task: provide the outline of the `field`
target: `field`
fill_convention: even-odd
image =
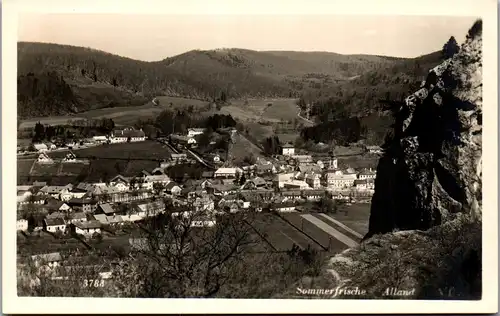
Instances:
[[[368,228],[370,212],[371,204],[369,203],[357,203],[349,206],[345,205],[339,207],[339,211],[335,214],[330,214],[328,215],[341,222],[350,228],[363,235],[364,235],[368,232]],[[347,214],[343,212],[347,210]]]
[[[297,114],[299,110],[298,106],[296,104],[296,99],[290,99],[288,100],[281,100],[271,101],[272,105],[270,106],[266,106],[264,113],[262,115],[263,118],[271,120],[275,119],[278,120],[283,120],[287,121],[299,118],[298,117]]]
[[[112,118],[117,125],[130,125],[136,122],[140,118],[142,119],[153,118],[163,110],[171,108],[182,108],[191,105],[198,107],[203,105],[207,105],[206,101],[197,100],[174,97],[157,97],[160,101],[160,105],[157,106],[150,102],[140,106],[136,106],[114,107],[98,109],[82,112],[75,115],[49,117],[33,118],[27,120],[23,120],[19,126],[19,129],[32,128],[38,122],[49,125],[60,125],[67,124],[69,120],[89,119]],[[169,106],[171,102],[173,106]]]
[[[94,156],[97,158],[113,158],[128,159],[129,157],[132,159],[165,159],[169,157],[171,153],[167,147],[155,141],[148,141],[139,142],[112,144],[93,147],[73,151],[78,158],[90,157]],[[52,158],[62,158],[66,156],[67,152],[55,152],[48,155]]]

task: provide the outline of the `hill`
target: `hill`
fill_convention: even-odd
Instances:
[[[19,42],[18,47],[18,85],[19,109],[18,114],[21,118],[78,112],[106,107],[144,104],[154,96],[162,95],[177,96],[208,100],[232,98],[267,97],[297,97],[301,95],[314,95],[319,91],[335,90],[340,85],[352,83],[352,78],[363,77],[366,73],[383,71],[408,60],[389,57],[362,55],[347,55],[319,52],[294,52],[256,51],[241,49],[194,50],[156,62],[146,62],[123,57],[89,48],[43,43]],[[40,89],[38,83],[42,83],[51,89]],[[61,85],[66,93],[60,94],[57,85]],[[46,101],[56,99],[54,104]],[[361,79],[358,84],[366,84]]]

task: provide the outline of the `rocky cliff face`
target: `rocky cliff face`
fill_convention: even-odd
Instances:
[[[409,96],[402,107],[396,110],[396,117],[393,134],[384,145],[385,153],[379,162],[367,238],[379,233],[385,233],[397,230],[425,230],[454,218],[457,213],[465,213],[479,218],[481,214],[481,168],[482,146],[482,44],[481,29],[475,25],[462,46],[460,52],[430,71],[420,89]]]
[[[362,243],[330,258],[321,276],[313,278],[304,278],[297,284],[297,288],[336,288],[357,289],[363,293],[354,297],[350,294],[338,295],[329,293],[329,298],[438,299],[481,299],[481,240],[482,120],[482,51],[481,22],[477,21],[471,29],[459,53],[431,70],[421,88],[408,97],[404,105],[395,111],[396,118],[393,133],[384,146],[386,150],[379,163],[373,199],[368,233]],[[289,297],[303,297],[294,292]],[[398,294],[400,289],[407,294],[402,296]]]

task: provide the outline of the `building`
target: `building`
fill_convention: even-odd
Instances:
[[[49,150],[48,149],[48,148],[46,144],[40,143],[34,143],[33,146],[37,152],[43,153]]]
[[[47,232],[56,233],[56,232],[60,232],[65,233],[66,231],[66,225],[65,221],[61,218],[46,218],[44,221],[44,227]]]
[[[28,221],[25,219],[20,219],[16,221],[16,230],[19,231],[27,231],[28,229]]]
[[[354,185],[356,189],[363,190],[373,190],[374,188],[374,179],[370,178],[366,179],[361,179],[355,180]]]
[[[381,147],[379,146],[366,146],[367,151],[370,153],[377,154],[381,154],[383,152]]]
[[[44,164],[51,164],[55,162],[44,152],[43,152],[41,153],[40,153],[37,159],[37,163]]]
[[[326,182],[328,187],[336,189],[340,189],[352,187],[354,184],[355,179],[356,181],[356,175],[354,174],[345,174],[331,173],[327,173],[326,178]]]
[[[311,163],[313,162],[313,157],[310,155],[293,155],[292,157],[298,164],[302,164]]]
[[[72,224],[79,222],[86,222],[87,220],[87,218],[86,213],[82,212],[78,212],[70,215],[69,223],[74,223]]]
[[[116,212],[114,208],[109,204],[107,203],[102,203],[104,204],[99,204],[97,207],[96,213],[104,214],[109,215],[111,215],[115,213]]]
[[[289,190],[281,192],[282,199],[283,203],[285,201],[296,201],[302,199],[302,192],[299,190]]]
[[[239,168],[220,168],[215,171],[214,176],[216,178],[237,178],[241,173],[242,175],[243,170]]]
[[[189,145],[191,146],[196,144],[197,142],[195,139],[195,138],[182,135],[175,134],[171,134],[173,135],[170,135],[170,141],[175,144],[178,145],[188,146]]]
[[[59,198],[60,196],[61,191],[66,190],[70,190],[74,187],[70,184],[69,184],[65,186],[47,186],[47,185],[41,188],[40,191],[45,194],[49,195],[55,198]]]
[[[139,217],[144,217],[155,216],[165,211],[165,203],[161,200],[157,200],[159,201],[155,201],[146,203],[138,204],[136,208],[137,215],[141,216]]]
[[[66,213],[70,211],[71,209],[71,207],[63,201],[58,200],[54,199],[49,199],[51,200],[48,200],[46,207],[49,211],[56,211]]]
[[[289,182],[293,180],[294,178],[294,173],[289,173],[285,174],[279,174],[274,177],[273,182],[273,186],[277,188],[283,188],[285,182]]]
[[[180,186],[178,185],[173,181],[172,181],[168,183],[167,184],[165,187],[165,191],[167,194],[174,195],[178,195],[180,194],[182,190]]]
[[[75,222],[72,227],[73,227],[75,233],[78,234],[86,236],[91,236],[95,234],[100,234],[101,232],[101,222],[100,222],[96,220],[89,220],[91,221],[79,222]]]
[[[134,142],[145,141],[146,137],[145,138],[145,133],[141,130],[136,130],[132,128],[127,128],[120,130],[121,129],[113,130],[110,135],[109,139],[110,143],[117,143]]]
[[[171,156],[171,161],[178,164],[187,162],[188,161],[187,154],[183,153],[182,154],[178,154],[172,153]]]
[[[302,197],[309,201],[315,201],[319,200],[326,195],[324,190],[304,190],[302,193]]]
[[[97,136],[93,136],[93,138],[92,138],[95,142],[100,143],[104,143],[108,141],[108,138],[106,136],[102,135],[95,135]]]
[[[282,155],[290,156],[294,156],[295,154],[295,149],[293,145],[289,144],[284,144],[286,145],[282,146]]]
[[[34,263],[36,267],[45,266],[52,268],[58,267],[61,261],[62,261],[62,257],[60,253],[58,252],[53,252],[55,253],[41,254],[31,256],[31,259]]]
[[[370,168],[362,171],[358,174],[358,179],[362,180],[365,179],[375,179],[376,177],[376,172]]]
[[[66,202],[72,209],[78,212],[89,213],[95,210],[97,206],[97,202],[94,200],[90,198],[73,198]]]
[[[206,129],[204,128],[189,128],[187,134],[188,137],[192,137],[203,134],[204,133]]]
[[[286,202],[276,203],[272,204],[271,207],[272,210],[278,212],[294,212],[296,207],[294,202],[290,201],[284,201]]]
[[[76,155],[74,153],[70,152],[67,155],[66,153],[65,159],[64,157],[63,162],[68,163],[76,162]]]
[[[110,185],[116,188],[118,191],[123,192],[128,191],[130,188],[130,179],[121,175],[117,175],[112,179],[110,181]]]
[[[315,189],[321,187],[321,183],[320,174],[312,173],[311,174],[307,174],[305,177],[305,181],[311,188]]]
[[[309,189],[309,185],[304,181],[298,180],[292,180],[283,183],[283,187],[284,189],[288,189],[295,190],[295,189],[300,190]]]

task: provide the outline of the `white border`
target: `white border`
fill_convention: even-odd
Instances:
[[[7,0],[2,3],[2,80],[3,84],[2,121],[2,189],[2,233],[3,276],[2,293],[4,306],[3,313],[202,313],[222,312],[241,313],[352,313],[488,313],[497,311],[498,284],[497,181],[497,0],[439,0],[402,1],[398,0],[333,0],[328,1],[266,0],[238,1],[225,0],[159,1],[101,1],[77,0],[69,1]],[[70,298],[19,298],[16,294],[16,261],[15,228],[16,143],[14,135],[16,118],[17,16],[18,12],[75,13],[108,13],[201,14],[375,14],[383,15],[400,14],[410,15],[473,16],[483,17],[483,54],[484,59],[483,76],[484,129],[483,136],[483,182],[484,211],[483,216],[483,299],[479,301],[420,301],[348,300],[225,300],[171,299],[167,301],[156,299]]]

